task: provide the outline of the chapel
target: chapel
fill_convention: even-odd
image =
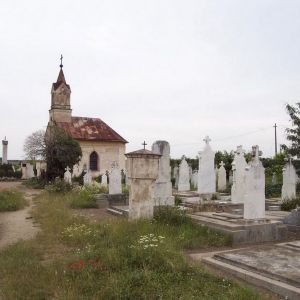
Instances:
[[[72,112],[70,100],[71,92],[70,85],[66,82],[63,70],[62,56],[59,73],[56,82],[52,84],[51,95],[51,107],[49,111],[49,120],[47,128],[48,130],[51,126],[55,125],[62,129],[72,136],[72,138],[78,141],[82,150],[82,158],[79,164],[73,167],[73,172],[77,177],[84,170],[90,170],[92,176],[94,177],[103,174],[111,169],[111,165],[117,163],[120,169],[125,169],[125,148],[127,141],[120,135],[103,121],[99,118],[95,118],[72,116]]]

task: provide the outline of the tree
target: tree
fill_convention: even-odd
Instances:
[[[24,143],[23,149],[25,153],[27,159],[34,160],[43,158],[45,149],[45,131],[43,130],[39,130],[34,132],[29,136],[27,137]]]
[[[286,108],[288,115],[289,113],[291,123],[293,127],[291,128],[287,128],[286,131],[287,136],[287,140],[291,142],[291,146],[281,145],[281,148],[285,150],[285,151],[293,156],[297,156],[297,158],[300,158],[300,103],[296,103],[295,107],[287,103]]]
[[[54,125],[49,127],[47,131],[45,141],[45,145],[46,145],[44,154],[47,165],[47,175],[48,179],[52,180],[57,177],[63,177],[65,170],[67,166],[71,168],[80,161],[82,154],[81,148],[78,141],[74,140],[70,135],[63,130]]]

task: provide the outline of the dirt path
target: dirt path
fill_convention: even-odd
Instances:
[[[0,212],[0,248],[2,248],[15,243],[20,240],[24,240],[33,238],[39,230],[38,226],[34,224],[33,220],[30,215],[30,212],[33,206],[32,199],[33,196],[38,194],[42,191],[37,190],[29,189],[24,186],[19,182],[0,182],[0,191],[5,190],[17,190],[23,193],[30,205],[21,210],[13,212]]]

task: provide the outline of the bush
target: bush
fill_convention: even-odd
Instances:
[[[47,183],[46,179],[43,179],[38,177],[34,177],[32,178],[27,180],[23,182],[24,185],[31,188],[36,189],[44,189]]]
[[[294,209],[298,206],[300,206],[300,198],[296,198],[294,199],[288,200],[284,200],[281,205],[281,210],[288,211],[290,211]]]
[[[77,192],[73,192],[68,195],[68,201],[71,208],[97,208],[98,206],[95,199],[94,195],[87,190],[82,189],[79,193]]]
[[[20,171],[14,171],[12,165],[10,164],[3,164],[5,165],[0,165],[0,178],[2,177],[13,178],[20,179],[22,175],[22,172]]]
[[[23,197],[21,193],[8,191],[3,191],[5,192],[0,192],[0,211],[14,211],[18,210],[22,208],[26,205],[26,201]]]
[[[92,194],[108,193],[108,188],[104,186],[103,186],[97,182],[96,181],[92,181],[92,183],[88,185],[83,186],[83,188],[82,189],[87,191]]]
[[[71,190],[72,188],[72,186],[68,183],[67,183],[63,180],[59,178],[56,178],[54,182],[54,183],[51,184],[46,186],[45,187],[46,190],[51,193],[65,193]]]

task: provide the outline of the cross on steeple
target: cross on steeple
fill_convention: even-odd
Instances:
[[[208,137],[210,136],[206,136],[204,140],[202,141],[205,141],[206,144],[210,144],[208,143],[212,140]]]
[[[63,68],[63,64],[62,63],[63,59],[63,55],[61,54],[60,60],[61,64],[60,62],[60,68]]]
[[[147,144],[145,141],[141,144],[144,146],[144,151]]]

